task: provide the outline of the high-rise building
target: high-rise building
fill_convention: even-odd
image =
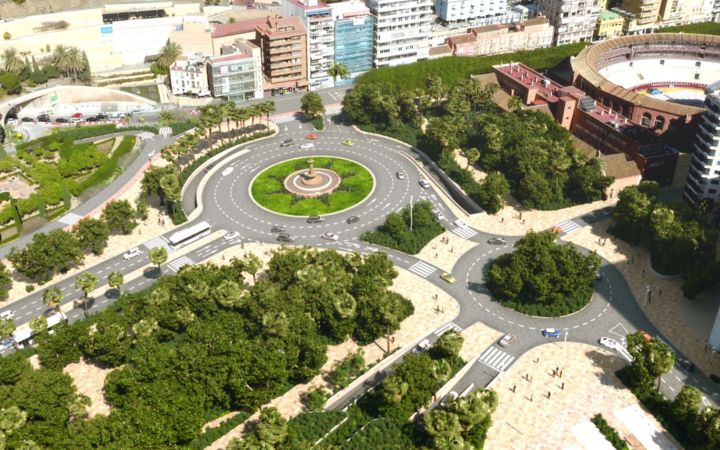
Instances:
[[[716,207],[720,204],[720,81],[707,86],[705,91],[706,95],[705,104],[706,112],[702,114],[692,152],[692,157],[684,191],[684,198],[697,207],[705,199],[710,199]]]
[[[307,46],[308,78],[310,85],[310,89],[314,89],[333,86],[333,79],[327,73],[334,61],[334,22],[330,7],[318,0],[283,0],[283,13],[284,17],[296,16],[301,20],[307,32]]]
[[[577,42],[591,41],[594,33],[599,12],[598,0],[538,0],[538,8],[541,13],[547,17],[550,22],[555,28],[555,32],[554,45],[560,45]]]
[[[622,3],[622,9],[634,15],[634,17],[636,24],[641,26],[647,24],[656,23],[659,19],[662,0],[624,0]]]
[[[261,51],[263,72],[265,79],[265,91],[284,90],[291,91],[308,88],[307,65],[307,44],[306,31],[299,17],[291,17],[281,18],[269,18],[262,24],[256,26],[256,39]]]
[[[234,44],[223,46],[220,51],[221,55],[208,58],[207,63],[207,72],[210,89],[214,97],[221,97],[231,101],[244,101],[263,97],[263,81],[260,49],[251,42],[236,40]]]
[[[371,69],[373,62],[373,48],[375,17],[370,14],[370,9],[360,0],[351,0],[343,2],[331,4],[332,15],[335,22],[335,64],[345,64],[351,75],[346,79],[337,78],[335,85],[342,85],[351,83],[353,79],[362,73]]]
[[[434,3],[436,15],[444,22],[471,21],[482,18],[492,18],[505,15],[508,11],[507,0],[435,0]]]
[[[691,23],[705,21],[711,19],[714,5],[712,0],[663,0],[660,9],[660,18],[664,26],[670,25]]]
[[[382,67],[413,63],[419,60],[427,59],[429,54],[429,39],[434,18],[432,11],[433,0],[367,0],[367,4],[376,18],[374,52],[374,66]]]

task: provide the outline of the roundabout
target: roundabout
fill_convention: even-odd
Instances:
[[[370,171],[362,165],[348,159],[334,157],[315,156],[308,158],[300,158],[284,161],[266,168],[251,181],[250,194],[253,201],[268,211],[291,216],[304,216],[334,214],[353,207],[364,201],[372,192],[375,184],[374,177]]]

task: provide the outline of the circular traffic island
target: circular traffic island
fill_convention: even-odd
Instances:
[[[339,212],[355,206],[365,200],[373,190],[374,180],[372,173],[360,164],[343,158],[319,156],[310,158],[306,157],[289,160],[271,166],[256,176],[251,183],[250,189],[253,200],[262,207],[270,211],[282,214],[298,216],[324,215]]]

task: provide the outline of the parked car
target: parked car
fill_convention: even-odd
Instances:
[[[292,242],[294,241],[294,237],[286,233],[282,233],[277,236],[277,241],[284,242]]]
[[[677,365],[684,369],[688,372],[693,372],[695,368],[694,364],[689,360],[687,359],[686,359],[681,358],[677,359]]]
[[[487,243],[493,245],[502,245],[506,244],[506,240],[504,238],[498,237],[494,237],[489,239],[488,239]]]
[[[224,238],[226,241],[230,241],[236,239],[240,237],[240,233],[236,231],[229,231],[231,232],[227,232],[224,236]]]
[[[40,122],[47,123],[51,122],[51,120],[48,114],[41,114],[37,116],[37,120]]]
[[[502,347],[509,347],[517,338],[515,335],[511,334],[506,334],[498,341],[498,345]]]
[[[78,112],[75,113],[71,115],[71,119],[81,119],[83,117],[82,113]]]
[[[543,336],[547,337],[551,337],[558,338],[562,335],[562,331],[558,329],[552,328],[546,328],[541,331]]]
[[[396,172],[396,177],[401,180],[404,180],[406,177],[405,173],[403,172]]]
[[[341,143],[346,146],[352,146],[354,145],[352,140],[349,139],[341,141],[343,142]]]
[[[80,123],[84,120],[81,118],[71,117],[69,121],[71,123]]]
[[[435,208],[434,210],[433,208],[433,213],[438,220],[445,220],[445,217],[443,213],[439,209]]]
[[[613,339],[606,337],[601,337],[598,341],[600,345],[609,349],[614,349],[618,348],[618,342]]]
[[[55,119],[56,124],[57,123],[67,123],[70,121],[67,118],[59,117]]]
[[[28,117],[23,117],[21,120],[21,122],[27,123],[31,122],[35,122],[35,119]]]
[[[87,118],[86,117],[86,122],[91,123],[95,123],[99,121],[99,119],[95,116],[91,116]]]
[[[324,239],[334,241],[338,241],[339,239],[339,235],[335,233],[334,233],[326,232],[328,233],[324,233],[321,237]]]
[[[352,224],[358,222],[359,222],[360,218],[357,216],[351,216],[347,218],[346,221],[348,224]]]
[[[305,143],[300,146],[301,149],[310,149],[314,148],[314,144],[312,143]]]
[[[325,219],[319,216],[311,216],[307,218],[307,223],[312,224],[317,224],[322,223],[326,220]]]
[[[96,115],[96,116],[98,120],[108,120],[108,115],[103,113],[100,113]]]
[[[423,179],[422,178],[419,182],[420,186],[425,189],[430,188],[431,185],[430,184],[427,180]]]
[[[455,283],[456,279],[453,275],[447,272],[443,272],[439,277],[448,283],[451,284]]]
[[[4,350],[12,347],[14,343],[14,340],[11,338],[7,338],[0,341],[0,349]]]
[[[286,231],[285,227],[278,225],[274,225],[271,229],[271,233],[282,233]]]
[[[123,254],[123,259],[128,260],[129,260],[138,256],[141,254],[141,250],[139,248],[135,247],[136,248],[132,248]]]
[[[427,339],[423,339],[417,346],[417,347],[419,351],[423,351],[428,350],[431,346],[431,344],[429,340]]]
[[[222,176],[226,176],[232,173],[234,169],[235,168],[231,166],[226,168],[221,172]]]

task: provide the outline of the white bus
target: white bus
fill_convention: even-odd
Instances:
[[[169,243],[175,250],[202,238],[209,235],[211,232],[211,227],[207,222],[203,221],[172,234],[169,238]]]

